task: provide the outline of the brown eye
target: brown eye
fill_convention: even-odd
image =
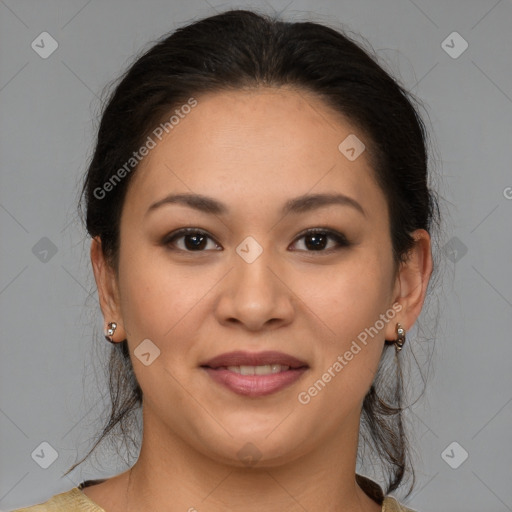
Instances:
[[[181,247],[179,245],[176,249],[188,252],[203,252],[208,246],[208,239],[214,242],[213,251],[214,250],[219,250],[219,247],[213,240],[210,235],[203,231],[195,228],[186,228],[173,233],[165,238],[162,243],[167,246],[175,246],[178,240],[183,239],[183,243]]]
[[[321,229],[315,229],[313,230],[309,230],[297,238],[296,241],[304,239],[304,243],[305,249],[299,249],[301,250],[305,250],[309,252],[328,252],[339,249],[343,247],[348,247],[350,244],[344,235],[333,230]],[[334,241],[334,246],[328,247],[330,240]]]

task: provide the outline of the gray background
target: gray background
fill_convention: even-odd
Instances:
[[[511,229],[512,199],[511,147],[512,121],[512,3],[508,0],[437,1],[417,0],[270,1],[266,2],[164,1],[50,1],[0,0],[0,94],[1,114],[0,253],[1,388],[0,407],[0,508],[5,510],[40,502],[89,478],[107,477],[127,468],[109,455],[79,466],[68,478],[60,476],[90,445],[107,397],[98,363],[108,348],[102,339],[93,340],[93,329],[103,327],[89,261],[89,244],[75,214],[78,186],[91,153],[102,88],[121,73],[136,53],[181,24],[229,7],[258,7],[266,12],[283,11],[286,19],[308,19],[359,32],[371,43],[386,66],[427,105],[427,125],[433,132],[433,166],[442,195],[446,224],[438,252],[444,279],[433,295],[431,314],[421,317],[425,327],[436,317],[435,343],[415,343],[413,328],[403,354],[415,350],[427,379],[427,390],[408,416],[413,427],[418,485],[406,504],[422,512],[459,511],[512,511],[511,461],[512,393],[510,328],[512,315]],[[30,45],[45,30],[59,43],[56,51],[44,60]],[[46,470],[39,466],[51,451],[42,442],[50,443],[59,456]],[[470,46],[460,55],[462,40],[449,38],[443,48],[442,43],[455,30]],[[435,346],[430,367],[422,355]],[[470,455],[462,464],[464,450]]]

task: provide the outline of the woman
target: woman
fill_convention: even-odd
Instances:
[[[182,27],[141,56],[122,78],[104,110],[94,154],[83,187],[87,229],[92,238],[91,259],[108,340],[113,344],[111,362],[113,403],[110,420],[98,442],[141,405],[143,424],[140,454],[131,469],[105,480],[89,480],[43,504],[20,510],[160,511],[285,510],[364,512],[410,511],[390,495],[412,471],[402,419],[401,347],[421,311],[432,271],[431,232],[438,215],[434,193],[428,188],[426,138],[423,124],[407,93],[365,51],[341,33],[316,23],[287,23],[246,11],[229,11]],[[387,489],[356,472],[359,443],[368,442],[381,461]]]

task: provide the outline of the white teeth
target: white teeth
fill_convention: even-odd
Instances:
[[[289,366],[277,364],[271,364],[273,365],[251,366],[228,366],[227,369],[233,372],[244,375],[264,375],[277,373],[289,370]]]

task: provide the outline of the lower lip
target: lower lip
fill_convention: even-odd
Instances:
[[[307,367],[295,369],[291,369],[274,374],[262,375],[242,375],[226,369],[217,369],[202,367],[212,379],[228,388],[232,391],[238,394],[251,397],[256,397],[268,395],[276,392],[288,386],[297,381],[308,368]]]

